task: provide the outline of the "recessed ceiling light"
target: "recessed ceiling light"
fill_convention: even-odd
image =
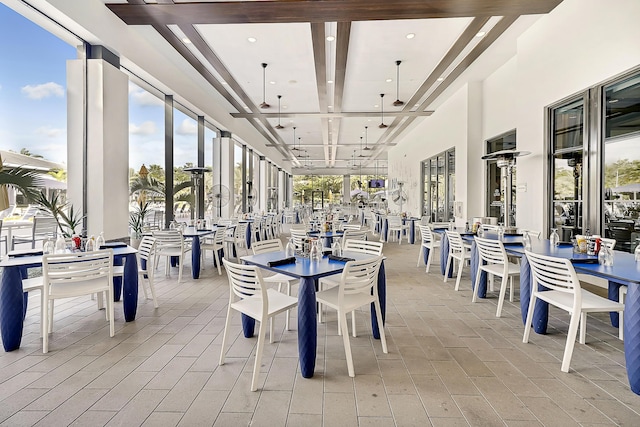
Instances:
[[[414,106],[415,108],[416,106],[416,108],[420,106],[419,102],[418,104],[417,102]]]
[[[375,104],[374,107],[375,108],[379,108],[379,104]]]
[[[182,39],[183,43],[187,44],[191,44],[191,42],[189,38],[185,37],[183,38]]]
[[[407,39],[413,39],[415,36],[415,34],[413,33],[408,33],[406,36]]]
[[[477,33],[476,36],[477,37],[483,37],[486,33],[485,31],[481,31]]]
[[[330,105],[326,108],[332,109],[333,107],[334,106]]]
[[[444,78],[443,77],[439,77],[438,79],[437,77],[437,81],[439,81],[439,82],[444,80]]]
[[[271,81],[269,82],[271,85],[275,85],[277,83],[275,81]]]
[[[328,80],[327,82],[328,84],[332,84],[335,82],[332,80]]]
[[[254,43],[258,40],[254,37],[249,37],[247,38],[248,42],[253,43]]]
[[[390,78],[387,78],[386,81],[388,83],[394,81]]]
[[[326,39],[326,40],[330,42],[335,40],[335,37],[330,35],[331,36],[327,36]]]
[[[282,109],[286,109],[289,107],[287,105],[283,105],[282,108]]]
[[[616,103],[620,100],[616,99],[613,99],[609,100],[609,103]]]

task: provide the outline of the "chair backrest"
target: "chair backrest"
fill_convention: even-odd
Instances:
[[[48,216],[35,216],[33,219],[33,237],[46,237],[55,238],[57,231],[57,223],[55,218]]]
[[[8,208],[0,212],[0,219],[3,219],[13,215],[14,211],[15,211],[16,205],[10,205]]]
[[[348,230],[345,230],[342,238],[343,240],[343,249],[344,247],[344,243],[348,240],[366,240],[367,231],[357,230],[352,230],[346,229]]]
[[[101,287],[108,288],[113,286],[113,249],[108,249],[102,250],[64,254],[47,254],[43,256],[43,278],[45,296],[58,297],[81,295],[82,288],[87,288],[86,294],[92,293],[92,289]],[[74,283],[79,286],[69,286]]]
[[[445,232],[449,241],[450,251],[453,252],[461,252],[465,251],[463,241],[460,234],[456,231],[446,230]]]
[[[234,232],[234,238],[238,240],[243,240],[246,236],[246,232],[248,224],[249,223],[242,223],[240,222],[236,224]]]
[[[348,239],[344,241],[343,250],[345,251],[349,251],[368,254],[376,256],[382,255],[383,243],[381,242],[362,240],[352,239]]]
[[[433,242],[435,241],[431,227],[428,225],[424,225],[420,224],[419,227],[421,235],[422,243],[425,245],[429,245]]]
[[[507,262],[507,256],[502,242],[498,240],[475,237],[476,246],[481,260],[485,261],[489,264],[496,264],[505,265]]]
[[[400,216],[388,216],[387,218],[389,227],[393,226],[397,226],[402,225],[402,220]]]
[[[178,248],[182,248],[184,245],[184,239],[182,234],[180,230],[157,230],[153,231],[153,235],[156,239],[156,247],[159,249],[170,247]]]
[[[430,222],[430,217],[426,215],[423,215],[421,218],[420,224],[425,225],[429,224]]]
[[[227,233],[227,227],[219,224],[218,225],[213,237],[214,244],[219,245],[224,245],[224,241]]]
[[[528,233],[531,238],[535,238],[540,239],[541,235],[541,232],[539,231],[524,229],[522,229],[518,231],[524,235],[524,233]]]
[[[143,237],[139,245],[137,254],[139,259],[144,259],[147,263],[152,257],[152,255],[155,249],[156,243],[156,238],[151,236],[143,236]]]
[[[480,227],[483,231],[493,231],[497,232],[499,230],[499,226],[498,225],[486,224],[481,224]]]
[[[277,239],[268,240],[253,242],[251,246],[254,255],[271,252],[279,251],[283,251],[283,246],[281,240]]]
[[[580,287],[580,283],[572,264],[568,259],[552,257],[533,253],[525,250],[525,254],[529,262],[533,277],[533,288],[538,289],[535,285],[537,283],[549,289],[567,293],[575,293],[574,300],[581,297]]]
[[[354,230],[356,231],[361,230],[361,225],[359,224],[343,224],[342,227],[343,230]]]
[[[446,229],[453,230],[455,225],[453,222],[431,222],[430,225],[432,230],[435,229]]]
[[[292,240],[294,244],[297,249],[301,249],[302,245],[302,239],[306,238],[307,236],[306,231],[302,230],[295,229],[291,229],[290,231]]]
[[[230,302],[235,300],[234,295],[239,299],[243,299],[254,295],[262,297],[263,314],[268,312],[268,300],[265,286],[263,284],[262,276],[259,268],[251,265],[238,264],[231,262],[225,258],[222,259],[228,277],[230,290]]]
[[[347,262],[341,276],[338,299],[340,305],[345,295],[361,293],[374,296],[377,299],[377,283],[379,270],[383,257],[381,256],[377,256],[363,260]]]
[[[601,244],[607,246],[608,248],[613,250],[615,246],[616,243],[616,239],[608,238],[601,238]],[[1,226],[0,228],[1,230]]]

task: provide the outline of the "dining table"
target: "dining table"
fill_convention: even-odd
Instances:
[[[183,237],[192,239],[192,245],[191,250],[192,260],[191,267],[193,279],[199,279],[200,272],[201,248],[200,238],[214,234],[217,230],[217,226],[214,226],[208,229],[198,229],[192,226],[186,226],[182,230]]]
[[[344,234],[344,231],[311,231],[307,233],[311,237],[315,237],[323,239],[323,247],[327,248],[331,248],[333,244],[334,238],[342,238]]]
[[[3,270],[0,280],[0,331],[4,348],[7,352],[15,350],[20,347],[23,329],[23,323],[27,308],[28,294],[23,291],[22,279],[27,278],[29,268],[42,267],[43,256],[41,251],[17,251],[11,252],[0,262],[0,266]],[[136,256],[137,250],[127,245],[112,246],[114,254],[114,265],[120,265],[124,263],[124,278],[114,277],[114,300],[118,301],[121,290],[123,294],[123,308],[125,321],[129,322],[135,320],[137,310],[138,292],[138,269]]]
[[[326,256],[319,260],[311,260],[305,257],[295,256],[295,262],[279,265],[270,265],[273,263],[288,258],[285,251],[276,251],[257,255],[246,256],[239,258],[246,264],[254,265],[264,269],[296,278],[300,280],[298,295],[298,345],[301,375],[305,378],[311,378],[314,374],[316,358],[317,334],[316,292],[318,288],[318,280],[323,277],[339,274],[344,270],[345,261],[333,260]],[[378,275],[377,288],[383,322],[385,318],[386,306],[386,276],[383,260]],[[253,337],[255,321],[249,317],[243,316],[242,321],[244,337]],[[374,304],[371,303],[371,319],[374,339],[380,339],[379,327],[376,317]],[[357,260],[362,260],[372,257],[368,254],[345,251],[342,257]]]
[[[608,281],[608,298],[618,302],[620,286],[627,286],[627,295],[625,300],[624,317],[624,342],[625,362],[630,388],[635,394],[640,394],[640,262],[636,261],[633,254],[621,251],[614,250],[614,262],[612,266],[607,266],[599,264],[597,256],[583,253],[575,252],[572,243],[561,243],[556,246],[546,239],[537,239],[533,238],[531,244],[531,252],[570,260],[576,273],[590,275],[604,279]],[[520,304],[522,321],[525,326],[533,281],[531,270],[521,238],[508,236],[503,236],[503,240],[506,254],[520,258]],[[536,303],[531,327],[539,334],[547,333],[548,315],[548,304],[538,298]],[[471,272],[473,282],[477,271],[478,257],[472,247]],[[486,292],[486,278],[481,277],[479,283],[471,286],[480,286],[479,293]],[[613,311],[610,315],[612,326],[619,327],[618,313]],[[498,239],[497,233],[486,233],[484,237]]]

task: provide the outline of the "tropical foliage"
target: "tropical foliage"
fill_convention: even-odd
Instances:
[[[59,229],[63,236],[70,237],[78,233],[78,227],[81,227],[84,216],[79,212],[75,211],[73,205],[67,202],[62,202],[57,192],[55,192],[48,197],[44,191],[41,191],[35,201],[40,207],[40,209],[46,212],[55,218]]]

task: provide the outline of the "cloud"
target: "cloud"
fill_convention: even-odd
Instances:
[[[176,133],[180,135],[193,135],[197,134],[197,123],[192,119],[184,119],[177,128]]]
[[[59,97],[63,97],[65,91],[62,85],[52,82],[42,84],[38,85],[28,85],[21,88],[21,92],[27,95],[28,98],[33,99],[39,100],[45,98],[53,96]]]
[[[156,124],[152,121],[146,121],[137,126],[136,124],[132,123],[129,124],[129,133],[137,135],[151,135],[156,133]]]
[[[129,85],[129,93],[131,102],[137,105],[144,106],[163,106],[164,104],[163,100],[153,95],[149,92],[140,88],[131,82]]]
[[[35,131],[36,134],[43,135],[47,137],[48,138],[56,138],[60,136],[65,134],[66,130],[65,129],[53,128],[42,126],[44,127],[38,127]]]

